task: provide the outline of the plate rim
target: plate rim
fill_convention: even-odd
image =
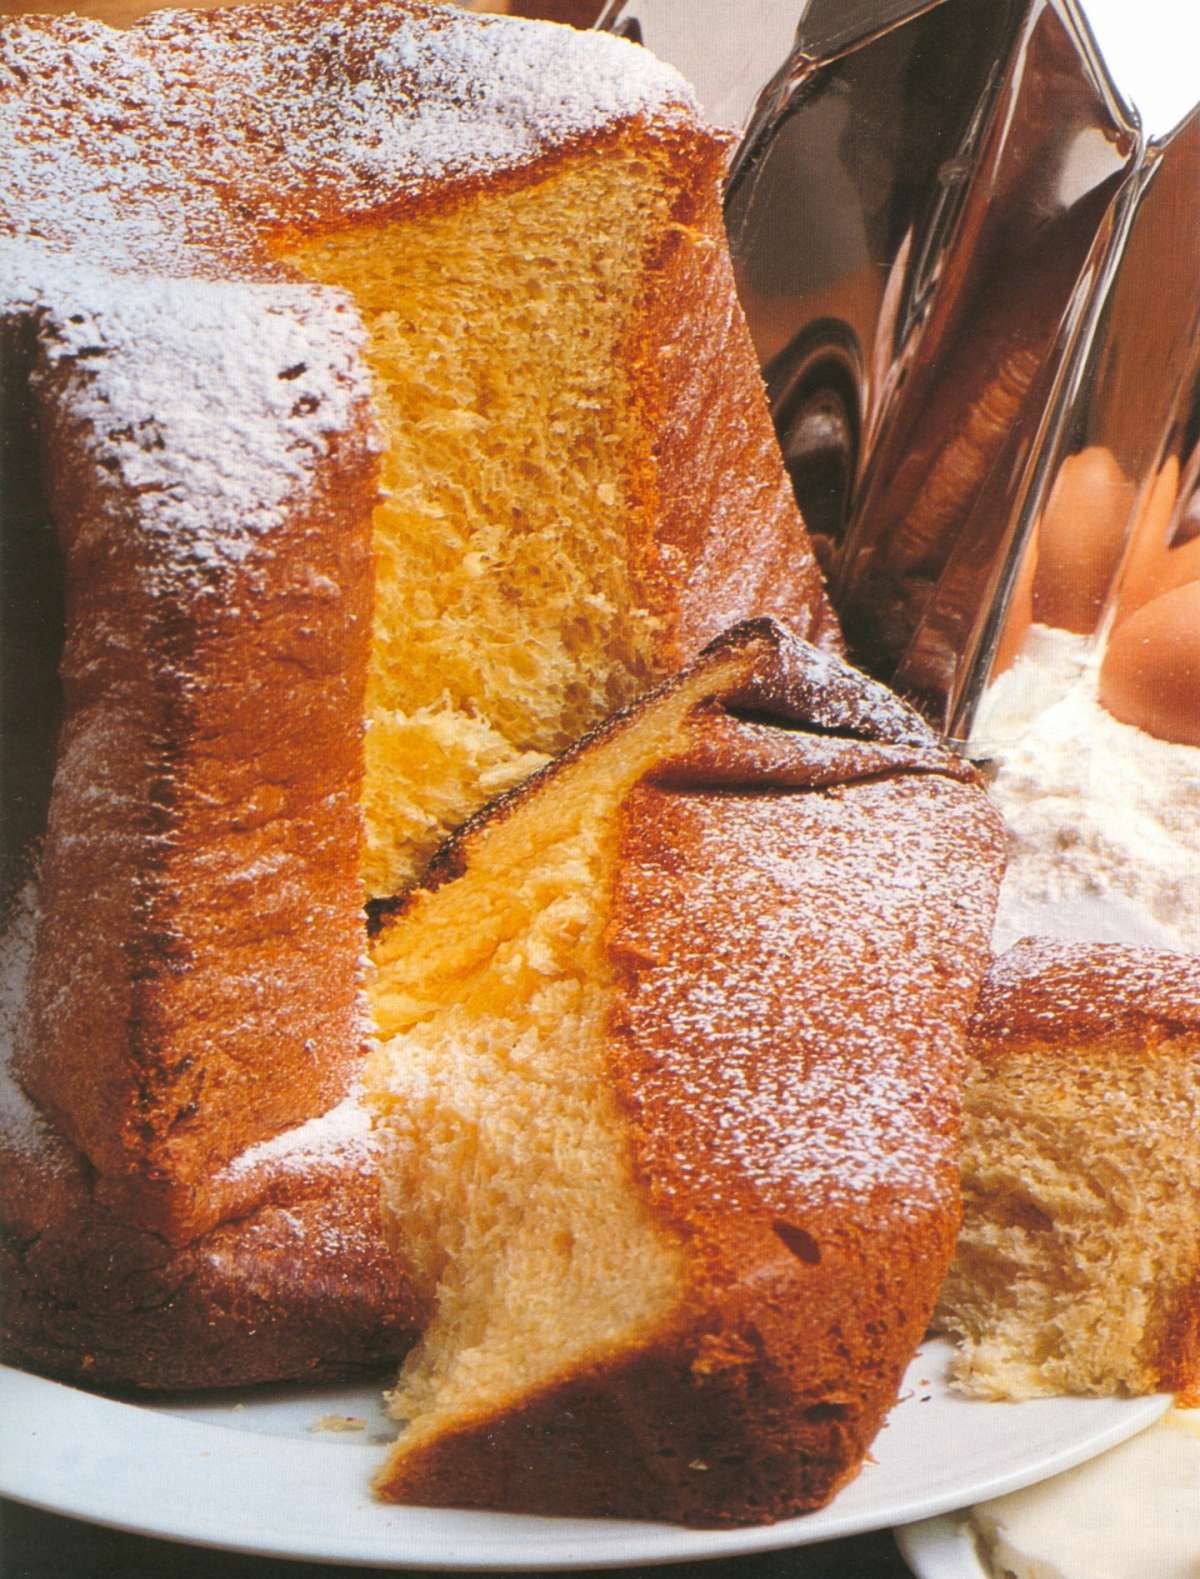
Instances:
[[[903,1525],[918,1530],[946,1513],[1058,1473],[1143,1430],[1170,1407],[1169,1397],[1124,1401],[1120,1413],[1057,1449],[962,1488],[916,1501],[909,1495],[873,1511],[852,1505],[839,1518],[836,1500],[825,1509],[769,1525],[714,1530],[626,1520],[569,1520],[455,1510],[401,1509],[373,1503],[367,1481],[382,1452],[374,1442],[331,1442],[258,1432],[177,1415],[160,1406],[109,1398],[7,1366],[0,1366],[0,1495],[41,1510],[144,1537],[263,1557],[386,1569],[507,1572],[651,1567],[684,1561],[739,1557],[803,1546]],[[248,1493],[256,1478],[271,1471],[335,1482],[343,1496],[348,1525],[315,1544],[310,1536],[281,1538],[273,1521],[235,1520],[224,1534],[204,1512],[202,1488],[187,1519],[153,1497],[135,1506],[134,1485],[121,1479],[118,1455],[131,1452],[120,1436],[129,1411],[140,1416],[142,1452],[163,1453],[162,1469],[191,1464],[201,1486],[222,1486],[222,1475],[246,1474]],[[75,1442],[67,1457],[87,1477],[85,1443],[93,1443],[93,1458],[113,1467],[107,1496],[79,1489],[66,1473],[57,1476],[59,1443]],[[367,1538],[356,1535],[351,1515],[362,1506],[380,1507],[381,1517]],[[519,1521],[520,1551],[502,1537],[508,1520]],[[467,1550],[446,1552],[456,1534],[467,1540]],[[213,1444],[228,1445],[233,1438],[237,1449],[214,1457]],[[540,1528],[546,1536],[541,1543],[527,1539]]]

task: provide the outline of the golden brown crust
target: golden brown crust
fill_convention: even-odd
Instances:
[[[586,752],[624,730],[651,704],[692,685],[697,675],[711,676],[704,728],[695,735],[688,753],[658,765],[654,780],[668,782],[676,768],[694,780],[699,774],[710,787],[746,782],[748,775],[783,774],[781,781],[799,787],[906,768],[936,772],[977,784],[976,769],[940,742],[928,724],[900,698],[841,661],[825,661],[825,649],[814,653],[776,618],[766,615],[739,622],[714,638],[690,664],[628,706],[611,715],[554,760],[509,791],[495,798],[460,826],[434,855],[417,889],[371,906],[372,931],[381,932],[390,920],[406,912],[422,892],[435,890],[463,873],[477,845],[495,822],[511,815]],[[769,753],[746,730],[737,729],[731,761],[722,761],[725,711],[775,716],[777,723],[811,723],[816,732],[806,737],[802,750],[772,734]]]
[[[1024,940],[997,960],[984,983],[972,1028],[973,1054],[985,1061],[1003,1058],[1025,1044],[1050,1038],[1057,1044],[1099,1041],[1106,1037],[1140,1037],[1150,1046],[1172,1035],[1200,1030],[1200,959],[1192,955],[1114,944],[1072,944],[1043,939]]]
[[[362,713],[371,595],[369,532],[375,469],[365,408],[358,407],[358,427],[332,443],[310,485],[280,509],[272,531],[241,545],[236,556],[197,563],[179,536],[164,531],[152,499],[108,470],[103,439],[81,439],[73,397],[81,361],[71,356],[41,369],[38,391],[50,497],[66,564],[67,622],[59,760],[41,864],[41,923],[32,985],[30,1033],[17,1050],[18,1077],[99,1171],[98,1194],[179,1244],[218,1220],[205,1194],[214,1171],[249,1144],[335,1103],[363,1057],[359,852]]]
[[[283,17],[270,7],[157,16],[121,35],[76,19],[23,19],[0,28],[0,82],[19,83],[11,178],[0,206],[7,269],[0,308],[43,336],[35,383],[50,499],[67,559],[66,719],[41,873],[43,911],[27,1031],[16,1051],[19,1078],[94,1171],[77,1222],[37,1231],[82,1278],[87,1235],[118,1240],[136,1263],[151,1235],[162,1279],[206,1280],[179,1270],[231,1222],[286,1202],[289,1187],[235,1165],[243,1150],[329,1108],[346,1090],[361,1053],[359,848],[362,696],[370,602],[368,529],[375,484],[365,377],[346,302],[335,292],[291,285],[266,253],[279,237],[441,204],[481,186],[532,181],[562,158],[624,137],[668,151],[699,192],[683,196],[660,260],[663,279],[644,303],[644,340],[655,348],[693,289],[701,305],[694,344],[671,348],[701,371],[646,370],[662,415],[665,549],[644,574],[665,615],[664,664],[693,651],[725,617],[727,580],[741,610],[771,589],[770,605],[829,642],[835,629],[777,459],[724,256],[707,272],[708,245],[722,236],[715,191],[722,141],[700,124],[681,80],[637,50],[544,30],[485,26],[418,3],[302,0]],[[296,320],[314,348],[268,368],[267,443],[241,473],[225,462],[248,417],[241,400],[268,316]],[[14,1265],[14,1299],[66,1299],[45,1258]],[[226,290],[239,318],[236,326],[187,341],[205,292]],[[741,356],[726,422],[714,422],[700,395],[727,355]],[[718,475],[749,460],[772,480],[761,491],[740,482],[713,520]],[[189,428],[187,407],[225,405],[225,435]],[[297,1248],[297,1301],[322,1252],[316,1234]],[[422,104],[428,92],[441,112],[470,109],[448,141]],[[681,608],[670,583],[678,554],[699,568]],[[595,64],[603,89],[572,91],[576,55]],[[265,503],[258,460],[267,472],[297,470]],[[91,1347],[118,1310],[99,1296]],[[341,1185],[313,1173],[310,1188],[331,1204]],[[546,109],[541,62],[563,90]],[[146,1380],[135,1349],[117,1346],[136,1381]],[[45,169],[44,149],[57,143],[66,175]],[[488,69],[513,40],[512,71]],[[229,1339],[253,1376],[270,1373]],[[692,491],[696,474],[712,475],[712,493]],[[122,159],[106,150],[119,124]]]
[[[1200,1268],[1195,1276],[1180,1292],[1165,1317],[1161,1340],[1150,1364],[1154,1390],[1176,1393],[1176,1407],[1185,1408],[1200,1407]]]
[[[605,0],[482,0],[472,8],[479,10],[491,9],[505,11],[513,15],[568,24],[581,28],[591,27],[599,18],[605,7]]]
[[[363,1058],[361,889],[358,874],[363,693],[371,595],[369,535],[376,462],[356,329],[341,309],[300,294],[274,297],[254,323],[262,365],[224,397],[205,380],[221,371],[259,302],[236,287],[138,283],[100,303],[59,273],[47,304],[27,314],[40,346],[30,382],[46,452],[44,475],[65,561],[67,594],[63,729],[40,873],[41,910],[26,1014],[2,1027],[24,1086],[41,1100],[18,1145],[6,1126],[0,1168],[4,1354],[19,1362],[108,1386],[209,1386],[373,1368],[403,1352],[418,1323],[407,1278],[382,1239],[374,1176],[359,1146],[290,1155],[283,1132],[325,1113],[347,1093]],[[27,944],[14,928],[3,940],[6,974]],[[6,1086],[0,1119],[28,1107],[15,1084]]]
[[[914,713],[870,681],[763,620],[731,632],[681,675],[569,755],[610,746],[629,722],[689,690],[696,698],[681,753],[665,758],[624,798],[606,938],[617,981],[609,1021],[609,1078],[625,1123],[636,1188],[668,1237],[685,1245],[687,1275],[672,1308],[643,1340],[406,1452],[403,1440],[377,1486],[395,1500],[549,1513],[671,1518],[695,1524],[764,1522],[823,1504],[858,1468],[924,1330],[951,1256],[958,1223],[958,1105],[966,1022],[988,957],[988,937],[1002,863],[1002,831],[973,770],[942,747]],[[445,855],[441,880],[464,868],[501,819],[553,790],[560,763],[477,823]]]
[[[752,1327],[741,1341],[727,1333],[717,1340],[704,1329],[671,1335],[643,1352],[602,1365],[538,1392],[501,1419],[490,1417],[445,1435],[377,1486],[389,1500],[428,1506],[497,1508],[551,1516],[669,1519],[699,1527],[770,1522],[790,1511],[821,1505],[856,1471],[863,1450],[858,1431],[840,1406],[814,1401],[798,1414],[790,1377],[766,1364]],[[754,1465],[749,1487],[746,1465]]]
[[[648,277],[653,285],[624,358],[651,401],[648,428],[655,436],[655,476],[659,518],[648,603],[662,618],[659,672],[677,668],[733,624],[751,614],[777,617],[799,636],[834,651],[843,651],[840,629],[781,460],[753,345],[737,297],[719,197],[724,150],[714,143],[684,186]]]
[[[44,1131],[35,1154],[26,1146],[0,1143],[0,1195],[5,1205],[0,1234],[0,1346],[7,1360],[58,1376],[106,1387],[205,1388],[273,1380],[334,1378],[391,1364],[410,1346],[420,1319],[406,1277],[383,1240],[374,1167],[364,1153],[345,1152],[326,1166],[279,1173],[265,1203],[177,1249],[97,1199],[93,1170],[66,1143]]]
[[[972,1027],[972,1053],[986,1070],[1045,1042],[1077,1051],[1085,1049],[1100,1062],[1168,1054],[1180,1060],[1200,1061],[1200,960],[1196,956],[1125,945],[1064,943],[1028,938],[999,958],[986,979]],[[1167,1309],[1155,1315],[1161,1331],[1155,1351],[1145,1356],[1149,1389],[1176,1392],[1183,1407],[1200,1399],[1200,1269],[1192,1279],[1176,1291]]]
[[[624,968],[623,1001],[614,1021],[614,1076],[631,1112],[635,1163],[655,1210],[687,1235],[692,1248],[695,1306],[720,1331],[722,1398],[737,1425],[743,1393],[747,1425],[719,1433],[740,1462],[720,1517],[745,1522],[821,1505],[858,1466],[895,1398],[901,1375],[927,1325],[958,1229],[957,1114],[965,1020],[986,958],[987,921],[1002,861],[998,830],[976,786],[922,773],[875,778],[822,794],[705,794],[698,786],[642,787],[627,802],[610,946]],[[777,1400],[760,1444],[752,1423],[764,1356]],[[901,893],[917,871],[929,885],[915,905]],[[716,1488],[692,1488],[686,1489],[712,1512]],[[703,1345],[691,1367],[707,1383]],[[694,1378],[686,1394],[706,1413]],[[957,876],[957,894],[936,873]],[[673,1516],[695,1518],[692,1504]]]
[[[572,32],[501,17],[473,17],[425,0],[296,0],[284,10],[271,4],[157,12],[123,32],[77,17],[24,16],[0,23],[0,80],[18,83],[10,178],[0,199],[0,234],[27,234],[118,267],[222,277],[281,279],[288,275],[268,257],[262,239],[436,207],[484,187],[502,187],[636,124],[646,137],[691,140],[705,134],[684,81],[646,53],[606,34]],[[70,152],[61,176],[36,151],[57,143]],[[115,121],[125,139],[121,161],[109,157]]]

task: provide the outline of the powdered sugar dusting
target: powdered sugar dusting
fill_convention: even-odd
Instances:
[[[379,212],[438,183],[466,181],[505,171],[634,116],[668,127],[697,115],[691,91],[673,70],[622,39],[394,0],[302,0],[283,14],[276,7],[156,13],[125,33],[77,18],[11,20],[0,27],[0,141],[9,152],[0,225],[121,267],[194,274],[268,268],[259,240],[263,232],[285,225],[323,224],[351,214]]]
[[[34,886],[30,883],[15,900],[0,942],[0,1154],[30,1159],[45,1155],[49,1130],[39,1111],[13,1076],[11,1064],[21,1030],[28,979],[33,960],[38,916]]]
[[[306,1172],[323,1163],[344,1163],[351,1154],[368,1155],[371,1143],[370,1122],[360,1085],[355,1085],[342,1101],[324,1113],[245,1150],[222,1171],[230,1179],[242,1178],[262,1168]]]
[[[1200,1030],[1200,956],[1149,948],[1100,943],[1074,943],[1061,940],[1037,939],[1024,941],[1000,956],[993,966],[980,999],[978,1023],[987,1035],[1004,1039],[1026,1035],[1052,1036],[1057,1042],[1153,1026],[1165,1030]]]
[[[887,687],[846,663],[841,657],[801,639],[775,621],[753,621],[737,629],[748,635],[756,631],[768,633],[776,654],[772,663],[759,665],[744,693],[726,698],[726,706],[744,705],[772,713],[776,723],[789,719],[815,729],[831,732],[841,739],[858,739],[885,744],[934,748],[940,741],[922,717]],[[718,649],[736,638],[737,630],[713,644]]]
[[[984,960],[999,871],[999,840],[979,789],[931,774],[863,784],[840,793],[703,797],[640,790],[629,802],[615,901],[618,957],[631,959],[629,1027],[646,1063],[632,1078],[641,1101],[657,1115],[645,1143],[654,1158],[664,1141],[670,1152],[648,1168],[654,1177],[678,1180],[689,1196],[783,1213],[875,1200],[879,1208],[920,1212],[944,1208],[953,1181],[952,1130],[965,1022]]]
[[[284,508],[302,494],[319,461],[370,395],[359,353],[362,335],[356,315],[338,293],[299,287],[123,275],[66,260],[40,246],[0,240],[0,273],[9,296],[9,310],[38,313],[42,370],[35,376],[62,405],[104,493],[127,506],[136,497],[141,528],[157,537],[171,562],[214,566],[241,561],[285,519]]]

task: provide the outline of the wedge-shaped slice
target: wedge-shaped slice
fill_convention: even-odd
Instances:
[[[1200,1100],[1200,959],[1136,947],[1028,940],[998,959],[987,979],[970,1033],[963,1164],[964,1224],[957,1255],[939,1303],[938,1323],[961,1341],[953,1372],[962,1391],[990,1398],[1184,1391],[1200,1397],[1200,1144],[1195,1117]]]
[[[765,1521],[823,1503],[859,1466],[928,1318],[958,1227],[956,1120],[965,1022],[983,970],[1001,858],[998,825],[973,774],[888,692],[765,620],[737,627],[685,671],[476,819],[437,858],[425,886],[391,911],[375,944],[378,1049],[368,1076],[381,1131],[387,1213],[435,1316],[393,1395],[393,1413],[409,1423],[377,1484],[388,1499],[566,1514],[621,1514],[707,1523]]]

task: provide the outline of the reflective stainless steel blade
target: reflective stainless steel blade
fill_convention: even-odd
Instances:
[[[916,698],[939,726],[958,734],[995,640],[992,615],[1013,583],[1044,440],[1090,319],[1095,288],[1121,227],[1140,148],[1136,125],[1111,89],[1070,0],[998,0],[984,9],[973,0],[942,0],[895,24],[871,27],[857,43],[840,34],[835,55],[820,58],[803,19],[790,67],[761,105],[733,168],[727,214],[744,303],[760,350],[780,437],[802,505],[821,539],[836,599],[858,656]]]
[[[1062,515],[1082,474],[1105,484],[1110,557],[1093,554],[1090,623],[1099,629],[1147,480],[1147,449],[1162,448],[1191,342],[1184,307],[1163,305],[1157,340],[1137,327],[1156,271],[1179,264],[1147,262],[1146,251],[1165,246],[1150,196],[1159,170],[1184,163],[1182,132],[1168,148],[1147,148],[1135,113],[1117,91],[1076,0],[820,0],[733,5],[730,0],[617,0],[605,21],[640,38],[691,75],[710,114],[749,123],[732,168],[727,214],[745,307],[759,349],[784,452],[858,654],[912,696],[953,738],[966,739],[987,686],[1010,661],[1038,603],[1053,614],[1054,554],[1034,572],[1047,509]],[[1105,41],[1143,94],[1165,74],[1145,71],[1145,20],[1110,0],[1084,0],[1103,25]],[[1149,359],[1151,391],[1127,421],[1095,387],[1118,367]],[[1171,115],[1167,90],[1155,97],[1155,123]],[[1188,249],[1182,228],[1171,247]]]
[[[692,83],[706,112],[716,123],[743,129],[761,93],[790,54],[801,19],[807,48],[820,56],[835,53],[838,48],[926,9],[938,0],[607,0],[596,25],[633,37],[676,66]]]

